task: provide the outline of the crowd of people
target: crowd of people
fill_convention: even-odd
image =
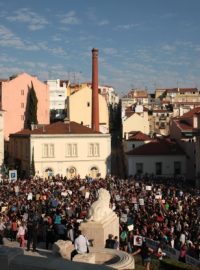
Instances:
[[[44,241],[48,250],[52,244],[59,239],[74,241],[78,235],[80,222],[84,221],[87,218],[88,210],[93,202],[98,199],[98,189],[103,188],[109,190],[111,197],[110,206],[116,213],[119,217],[120,223],[120,230],[119,239],[114,239],[115,248],[121,249],[130,253],[134,253],[136,249],[134,241],[134,236],[136,235],[158,241],[164,246],[169,245],[173,248],[180,250],[184,247],[186,251],[185,253],[199,260],[200,258],[200,193],[199,189],[193,189],[189,187],[184,187],[180,181],[175,182],[170,179],[154,179],[151,177],[146,177],[141,179],[131,178],[125,180],[109,176],[104,179],[93,180],[87,177],[83,179],[78,178],[71,180],[59,176],[49,179],[34,179],[18,180],[13,182],[6,179],[2,180],[0,184],[0,241],[3,245],[3,238],[6,237],[12,241],[19,239],[20,246],[29,250],[32,242],[32,250],[37,252],[37,241]]]

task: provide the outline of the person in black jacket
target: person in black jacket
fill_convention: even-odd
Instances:
[[[143,239],[142,246],[140,247],[133,253],[131,254],[134,256],[140,253],[141,254],[142,262],[145,267],[146,270],[150,270],[151,259],[151,255],[154,251],[153,249],[147,246],[146,241],[147,240]]]
[[[32,211],[29,214],[27,224],[27,251],[31,250],[30,249],[30,244],[32,243],[33,252],[36,252],[37,237],[38,225],[38,218],[36,212]]]
[[[114,249],[115,245],[115,239],[114,241],[113,236],[114,235],[110,234],[108,235],[108,239],[106,239],[105,248],[107,248]]]

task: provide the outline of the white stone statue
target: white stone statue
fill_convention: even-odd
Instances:
[[[99,190],[99,195],[98,200],[94,202],[91,206],[89,210],[88,217],[87,221],[93,221],[98,222],[103,220],[109,217],[113,212],[111,208],[109,207],[110,205],[110,194],[108,190],[101,188]]]

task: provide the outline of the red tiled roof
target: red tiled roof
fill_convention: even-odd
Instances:
[[[181,93],[188,92],[198,92],[198,89],[196,88],[179,88],[179,92]]]
[[[48,135],[59,134],[99,134],[102,132],[96,132],[92,130],[92,129],[85,126],[77,123],[75,122],[70,122],[70,124],[59,121],[59,122],[54,123],[49,125],[45,125],[41,127],[37,128],[36,128],[33,130],[28,129],[24,129],[14,134],[11,134],[11,136],[14,135],[24,135],[39,134],[37,135],[46,134]]]
[[[153,110],[153,113],[173,113],[171,111],[164,109],[157,109]]]
[[[200,107],[195,107],[195,108],[189,111],[181,116],[181,119],[186,118],[191,118],[195,115],[193,114],[196,114],[200,112]]]
[[[130,132],[128,133],[132,135],[128,138],[128,141],[144,141],[151,140],[151,138],[147,135],[143,133],[140,131],[132,131],[134,132]]]
[[[193,126],[187,122],[183,120],[179,119],[178,120],[174,120],[176,124],[181,130],[181,131],[185,132],[183,131],[192,131],[193,130]]]
[[[165,140],[162,141],[155,141],[145,144],[134,149],[133,149],[125,154],[130,155],[145,155],[150,156],[165,155],[169,155],[167,156],[173,155],[171,156],[178,155],[185,155],[184,151],[179,147],[179,145],[174,142],[170,142]]]
[[[166,89],[166,92],[169,93],[177,93],[178,92],[178,88],[172,88],[170,89]]]

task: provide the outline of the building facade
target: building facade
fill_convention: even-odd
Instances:
[[[38,100],[37,109],[37,119],[39,124],[49,124],[49,90],[48,86],[44,83],[38,80],[37,78],[26,73],[22,73],[7,80],[1,81],[0,86],[0,97],[1,109],[4,110],[4,137],[6,141],[9,139],[9,134],[17,132],[24,128],[26,120],[26,115],[28,108],[27,109],[29,88],[33,85]]]
[[[184,114],[180,117],[173,118],[170,127],[170,137],[176,141],[182,148],[186,152],[187,156],[186,170],[187,174],[187,179],[192,180],[190,181],[196,182],[197,185],[200,186],[200,158],[199,160],[200,154],[199,141],[200,141],[199,137],[200,119],[199,115],[200,113],[200,107],[197,107]]]
[[[78,123],[88,127],[91,127],[92,117],[92,92],[91,88],[87,87],[71,95],[68,99],[68,117],[70,120]],[[104,133],[108,133],[109,131],[109,113],[107,104],[105,98],[99,94],[98,96],[99,98],[99,127],[100,131]]]
[[[60,175],[69,179],[79,176],[84,179],[86,175],[94,178],[99,177],[105,177],[107,173],[110,173],[111,138],[109,134],[103,134],[99,132],[95,132],[91,129],[74,122],[63,123],[65,122],[57,122],[55,123],[31,130],[26,129],[14,134],[10,135],[10,149],[9,147],[10,164],[14,166],[17,164],[20,169],[19,175],[26,176],[31,174],[34,166],[35,175],[39,177],[44,177]]]
[[[63,80],[57,79],[55,80],[47,80],[47,82],[46,82],[49,87],[49,94],[50,106],[50,110],[64,110],[66,107],[66,105],[67,89],[69,82],[68,80]]]
[[[127,162],[128,166],[128,175],[139,175],[148,174],[156,176],[168,177],[172,177],[177,176],[185,177],[186,171],[186,156],[183,150],[179,146],[178,144],[173,143],[165,141],[153,141],[155,142],[150,142],[130,151],[126,153]]]
[[[148,135],[150,131],[149,126],[150,122],[149,124],[148,110],[141,105],[136,105],[138,106],[133,106],[129,107],[126,109],[124,117],[122,119],[122,131],[123,137],[128,133],[134,131],[140,131],[143,133]]]

